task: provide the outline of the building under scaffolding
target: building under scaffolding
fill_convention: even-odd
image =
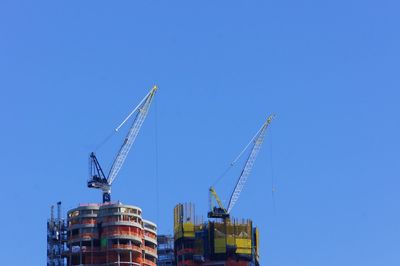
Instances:
[[[51,206],[51,211],[50,218],[47,222],[47,266],[62,266],[66,265],[66,260],[63,256],[66,249],[67,235],[67,229],[65,221],[61,215],[61,202],[57,202],[57,217],[54,217],[54,206]]]
[[[176,265],[181,266],[204,265],[237,266],[259,266],[258,236],[258,232],[257,228],[253,227],[251,220],[225,219],[215,219],[215,221],[201,222],[195,218],[194,204],[178,204],[174,210],[174,235],[175,247]]]
[[[171,235],[158,235],[157,237],[158,247],[157,245],[158,258],[157,265],[160,266],[168,266],[177,265],[175,264],[174,245],[174,237]]]

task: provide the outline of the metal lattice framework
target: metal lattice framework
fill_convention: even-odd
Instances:
[[[118,131],[121,126],[126,122],[133,113],[137,113],[134,121],[120,149],[111,167],[107,180],[109,185],[111,185],[117,176],[132,146],[148,113],[153,97],[158,87],[154,86],[147,96],[143,100],[141,105],[136,108],[119,127],[115,130]]]
[[[254,163],[260,150],[268,127],[275,115],[271,115],[263,125],[252,140],[253,144],[253,147],[243,169],[230,198],[227,210],[228,215],[229,214],[237,202],[245,184],[249,176],[254,165]]]

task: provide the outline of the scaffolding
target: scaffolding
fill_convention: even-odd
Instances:
[[[51,206],[51,210],[50,217],[47,222],[47,266],[66,266],[66,260],[64,257],[64,253],[66,250],[67,233],[67,229],[65,221],[61,216],[61,202],[57,202],[57,217],[54,217],[54,205]]]
[[[157,248],[158,257],[157,264],[159,266],[170,266],[175,265],[174,246],[174,237],[171,235],[158,235],[157,238],[158,245]]]
[[[258,241],[258,229],[254,227],[251,220],[247,219],[217,219],[213,221],[203,222],[199,222],[195,218],[195,209],[193,204],[178,204],[174,210],[174,233],[175,247],[176,265],[180,266],[211,265],[215,265],[236,266],[259,266]]]

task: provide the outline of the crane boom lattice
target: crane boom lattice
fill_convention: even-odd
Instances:
[[[259,131],[254,139],[254,144],[250,154],[241,173],[234,190],[230,198],[227,210],[229,214],[233,208],[238,200],[241,193],[254,165],[254,163],[261,148],[268,126],[272,120],[274,116],[272,114],[267,120]]]
[[[143,104],[137,108],[137,112],[138,112],[132,125],[119,151],[110,170],[108,177],[108,183],[111,185],[113,181],[114,181],[124,162],[132,146],[148,113],[149,108],[156,90],[157,90],[157,87],[154,87],[149,94]]]
[[[210,187],[209,191],[210,201],[210,210],[208,213],[208,218],[221,218],[225,220],[229,219],[231,210],[232,210],[238,200],[241,193],[254,165],[255,161],[260,150],[268,127],[275,115],[270,115],[267,120],[257,132],[251,140],[234,160],[229,167],[231,167],[237,162],[248,149],[250,147],[252,147],[249,155],[239,177],[235,187],[233,191],[229,200],[228,208],[224,207],[214,188]],[[218,207],[213,204],[213,199],[218,203]]]

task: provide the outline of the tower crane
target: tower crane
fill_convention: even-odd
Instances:
[[[103,203],[111,202],[111,187],[124,163],[125,160],[136,138],[147,115],[154,96],[158,88],[155,85],[136,107],[115,130],[117,133],[121,127],[128,121],[131,116],[135,116],[133,122],[113,162],[110,171],[106,177],[94,152],[91,153],[89,159],[89,179],[86,184],[90,188],[101,189],[103,194]]]
[[[261,148],[268,127],[275,115],[270,115],[259,130],[251,140],[249,143],[241,152],[231,164],[230,167],[232,167],[241,157],[248,148],[252,145],[251,151],[247,159],[239,177],[232,193],[229,200],[228,208],[225,208],[222,202],[218,196],[213,186],[209,187],[210,206],[210,210],[208,213],[208,218],[218,218],[227,219],[230,217],[230,213],[233,208],[238,200],[240,195],[249,176],[254,165],[254,163]],[[215,206],[214,202],[215,200],[218,206]]]

